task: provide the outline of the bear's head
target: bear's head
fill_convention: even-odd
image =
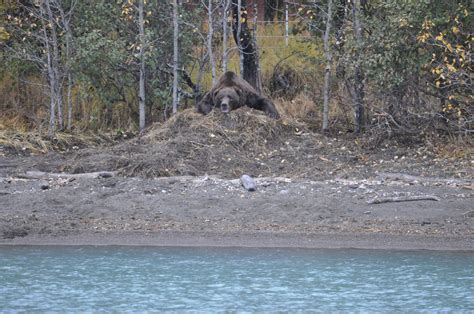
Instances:
[[[240,92],[237,88],[231,87],[224,87],[215,91],[213,96],[214,98],[214,102],[215,106],[220,108],[223,113],[228,113],[232,110],[239,108],[241,106],[240,101]]]

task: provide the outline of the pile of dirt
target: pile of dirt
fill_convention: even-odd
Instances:
[[[320,135],[309,132],[303,124],[285,119],[277,121],[250,109],[238,110],[226,115],[214,110],[207,116],[203,116],[190,109],[179,113],[163,124],[156,124],[150,127],[144,136],[102,151],[86,150],[79,152],[64,170],[76,173],[80,172],[106,170],[118,170],[122,175],[131,176],[151,177],[185,175],[200,175],[211,174],[226,177],[235,177],[247,172],[255,176],[286,175],[294,177],[307,171],[305,159],[314,157],[314,151],[318,146]]]
[[[70,154],[62,155],[58,158],[45,158],[40,165],[38,161],[26,168],[44,171],[62,171],[76,173],[99,171],[117,171],[122,176],[155,177],[189,175],[196,176],[213,175],[225,178],[235,178],[245,174],[256,176],[276,176],[294,178],[307,178],[320,180],[334,178],[367,178],[378,172],[391,172],[425,176],[472,178],[472,159],[468,153],[458,158],[442,157],[435,151],[436,145],[418,144],[414,146],[404,146],[392,141],[387,141],[376,148],[369,149],[362,143],[363,139],[354,135],[341,134],[328,136],[312,131],[307,124],[289,119],[274,120],[257,111],[245,107],[225,115],[216,110],[205,116],[196,113],[191,109],[182,111],[164,123],[151,125],[143,136],[122,142],[114,146],[82,149]]]

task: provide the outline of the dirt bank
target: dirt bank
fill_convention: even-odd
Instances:
[[[270,179],[258,181],[257,192],[246,192],[238,182],[204,177],[191,178],[165,178],[151,179],[129,178],[80,179],[70,181],[59,179],[49,180],[50,189],[43,190],[45,184],[37,180],[15,179],[2,183],[0,201],[0,244],[19,243],[119,244],[121,238],[124,243],[165,245],[174,244],[191,245],[195,237],[195,244],[257,246],[301,246],[399,248],[459,249],[474,250],[474,214],[472,204],[474,194],[470,191],[454,185],[443,184],[439,186],[406,183],[401,181],[379,180],[346,181],[342,180],[285,182],[281,180]],[[399,196],[417,196],[435,195],[440,201],[426,200],[397,203],[368,204],[371,200]],[[239,236],[246,240],[239,241]]]
[[[328,137],[312,132],[306,125],[291,121],[274,121],[246,110],[233,112],[230,116],[215,114],[205,118],[186,111],[163,125],[154,125],[143,137],[105,148],[92,148],[66,153],[53,153],[41,156],[21,156],[11,155],[0,157],[0,244],[98,244],[250,246],[334,247],[474,250],[473,163],[471,155],[464,155],[458,158],[443,158],[427,145],[415,146],[382,145],[378,150],[364,148],[355,137]],[[95,171],[116,171],[119,176],[108,178],[47,178],[40,179],[20,178],[28,170],[80,173]],[[244,191],[238,179],[244,172],[259,178],[256,192]]]

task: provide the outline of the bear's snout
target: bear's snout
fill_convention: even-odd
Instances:
[[[221,111],[224,113],[229,113],[230,111],[230,105],[229,107],[230,99],[228,97],[224,97],[221,102],[220,107],[221,107]]]

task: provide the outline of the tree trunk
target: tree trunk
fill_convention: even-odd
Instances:
[[[256,70],[257,74],[256,89],[260,94],[262,90],[262,88],[261,71],[259,62],[258,61],[258,55],[257,32],[258,16],[258,12],[257,3],[254,3],[254,8],[253,29],[253,44],[255,48],[255,52],[257,57],[256,60]]]
[[[172,113],[176,115],[178,108],[178,41],[179,32],[178,9],[178,5],[177,0],[173,0],[173,94]]]
[[[145,114],[145,99],[146,101],[145,94],[145,57],[144,53],[145,45],[144,20],[144,0],[138,0],[138,5],[139,21],[138,19],[139,27],[139,39],[140,45],[139,56],[140,62],[139,85],[139,128],[141,134],[145,128],[146,119]]]
[[[364,85],[363,80],[364,78],[363,73],[361,68],[360,51],[362,43],[362,28],[359,16],[360,12],[360,0],[354,0],[352,11],[353,17],[353,25],[356,42],[355,64],[354,85],[354,101],[355,123],[355,133],[359,134],[363,131],[365,127],[364,110]]]
[[[212,84],[214,85],[216,81],[216,68],[212,45],[213,33],[213,27],[212,8],[212,4],[213,0],[209,0],[208,3],[208,26],[207,43],[207,47],[209,58],[211,69],[212,80]]]
[[[50,93],[49,91],[50,101],[50,111],[49,128],[49,132],[51,136],[56,130],[55,106],[56,102],[55,87],[55,77],[52,64],[52,57],[51,46],[49,41],[49,37],[46,28],[46,24],[47,20],[45,15],[43,3],[40,3],[40,13],[42,20],[42,29],[44,38],[43,38],[46,49],[47,63],[47,71]]]
[[[230,4],[229,0],[224,0],[223,9],[222,25],[223,29],[223,59],[222,63],[223,73],[227,72],[228,64],[228,50],[227,46],[228,42],[228,14],[229,4]]]
[[[242,19],[240,16],[242,9],[241,0],[238,0],[237,5],[237,12],[239,12],[237,18],[237,36],[236,43],[238,48],[239,56],[239,66],[240,74],[243,78],[245,72],[244,65],[244,55],[242,47],[242,42],[241,38],[242,34]]]
[[[48,17],[48,21],[51,28],[51,37],[52,55],[51,62],[52,68],[54,75],[54,82],[55,96],[56,106],[58,114],[58,121],[59,129],[62,130],[64,126],[63,121],[62,103],[61,86],[61,78],[59,65],[60,61],[59,52],[58,41],[56,29],[56,21],[51,9],[50,0],[45,0],[46,8]]]
[[[63,8],[61,4],[58,0],[53,0],[60,13],[63,27],[66,34],[66,43],[65,70],[65,74],[67,77],[67,128],[69,131],[72,127],[72,89],[73,81],[71,69],[72,57],[72,50],[73,38],[72,31],[70,26],[70,22],[73,9],[75,3],[73,2],[69,11],[69,17],[67,18]]]
[[[67,102],[68,108],[67,106],[68,111],[67,124],[67,129],[71,131],[72,125],[72,86],[73,82],[72,77],[72,75],[69,71],[68,75],[67,96]]]
[[[335,5],[335,9],[333,15],[333,24],[335,31],[335,38],[334,49],[338,55],[343,55],[344,51],[345,38],[345,34],[346,24],[348,20],[348,16],[349,12],[348,7],[351,4],[346,0],[334,0]],[[335,71],[336,77],[344,81],[345,73],[345,69],[344,62],[339,62],[336,66]]]
[[[239,48],[239,52],[241,56],[242,60],[243,73],[241,73],[241,76],[256,89],[258,88],[258,58],[250,30],[249,29],[247,21],[247,9],[246,0],[232,0],[233,8],[233,36],[236,43]]]
[[[323,40],[324,44],[324,50],[326,61],[324,81],[323,119],[323,124],[322,129],[323,133],[328,131],[329,111],[330,89],[331,71],[332,55],[329,41],[332,21],[332,0],[328,0],[327,14],[326,27],[324,34]]]

